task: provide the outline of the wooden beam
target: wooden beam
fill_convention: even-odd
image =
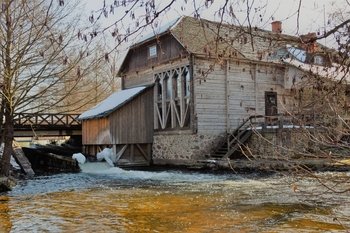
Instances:
[[[229,84],[230,86],[229,81],[228,75],[229,73],[229,60],[226,60],[225,78],[225,92],[226,100],[225,98],[226,104],[225,103],[226,111],[226,133],[229,133],[230,131],[230,121],[229,116],[230,110],[229,105],[230,107],[230,103],[229,96],[230,98]]]
[[[125,144],[121,150],[117,153],[116,157],[116,161],[117,163],[120,158],[121,158],[128,146],[128,144]]]
[[[159,85],[160,79],[156,77],[155,81],[154,92],[154,123],[154,129],[158,129],[159,127],[159,122],[161,118],[158,107],[158,99]]]
[[[162,129],[165,129],[166,125],[166,121],[167,119],[166,114],[167,116],[166,111],[167,113],[166,108],[167,110],[166,103],[166,80],[164,80],[165,76],[164,77],[164,73],[161,74],[161,78],[160,80],[162,84],[162,99],[161,97],[162,103]]]
[[[130,162],[134,162],[135,158],[134,151],[134,144],[130,144]]]
[[[152,145],[153,144],[149,143],[148,142],[147,147],[148,161],[151,162],[152,158]]]
[[[194,72],[195,58],[193,54],[191,54],[190,57],[189,62],[189,66],[188,70],[190,74],[190,99],[189,103],[190,111],[190,128],[192,129],[193,133],[197,133],[197,122],[195,118],[195,104],[197,104],[193,101],[195,101],[194,84]]]
[[[24,154],[22,150],[22,148],[17,145],[14,145],[14,156],[22,169],[27,176],[31,177],[35,175],[35,174],[31,166],[31,164],[27,158]]]

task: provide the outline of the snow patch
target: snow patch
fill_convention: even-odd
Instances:
[[[72,156],[72,158],[76,160],[79,164],[84,164],[86,161],[86,157],[81,153],[74,153]]]
[[[118,108],[124,104],[132,98],[141,92],[147,87],[144,86],[140,86],[142,87],[137,87],[124,90],[116,92],[111,95],[103,101],[94,107],[83,113],[77,118],[80,120],[84,120],[86,119],[102,117],[107,115]]]
[[[311,72],[312,74],[316,75],[333,80],[337,81],[344,80],[348,82],[350,82],[350,76],[346,68],[346,67],[340,65],[335,63],[332,64],[332,66],[328,67],[323,66],[314,64],[307,64],[299,61],[295,59],[287,58],[282,61],[300,69],[307,72]]]
[[[16,161],[12,155],[11,154],[10,162],[11,166],[16,170],[20,170],[22,168],[20,166]]]
[[[96,155],[98,161],[100,161],[104,160],[112,167],[114,167],[114,163],[116,162],[116,155],[114,154],[112,149],[110,148],[106,148],[104,149]]]

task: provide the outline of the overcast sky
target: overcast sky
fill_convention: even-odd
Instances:
[[[247,3],[251,4],[253,2],[250,19],[253,25],[267,30],[271,29],[270,23],[275,20],[280,20],[283,24],[282,29],[284,34],[298,35],[310,32],[323,32],[325,27],[330,27],[332,22],[329,15],[337,10],[342,9],[342,12],[349,12],[349,6],[345,0],[302,0],[299,15],[299,30],[297,27],[298,22],[297,19],[298,14],[299,0],[230,0],[236,19],[234,20],[228,17],[227,20],[239,24],[247,25]],[[194,1],[188,0],[176,0],[171,9],[157,19],[157,27],[149,30],[157,30],[159,26],[184,15],[194,15],[194,6],[201,7],[199,12],[201,17],[211,20],[219,20],[218,11],[225,1],[223,0],[213,0],[213,4],[209,4],[209,8],[205,7],[205,0],[198,0]],[[140,8],[135,11],[135,18],[133,21],[130,16],[126,17],[122,24],[117,25],[119,31],[122,31],[129,27],[133,28],[137,19],[142,23],[144,12],[144,8]],[[105,19],[100,20],[101,26],[107,26],[112,24],[124,14],[126,8],[117,7],[114,14]],[[88,14],[97,12],[103,5],[103,0],[84,0],[86,5],[84,11]],[[171,0],[154,0],[159,10],[169,3]],[[113,3],[115,0],[106,0],[107,5]],[[138,35],[147,34],[144,31]],[[108,30],[112,31],[113,27]],[[321,41],[324,43],[328,41]]]

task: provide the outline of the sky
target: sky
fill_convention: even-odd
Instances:
[[[330,14],[340,9],[344,12],[350,12],[349,5],[346,0],[301,0],[300,10],[298,14],[300,0],[230,0],[227,9],[231,6],[234,13],[234,17],[226,17],[227,22],[243,25],[247,25],[247,5],[249,5],[252,12],[250,18],[252,25],[267,30],[271,30],[271,22],[275,20],[282,21],[282,32],[286,34],[295,35],[299,35],[306,34],[310,32],[323,32],[325,28],[327,29],[331,28],[333,22],[330,16]],[[219,8],[223,6],[224,0],[211,0],[207,8],[205,5],[206,0],[176,0],[170,9],[156,20],[152,27],[138,32],[135,37],[141,37],[151,31],[155,31],[162,25],[184,15],[194,15],[194,6],[201,9],[198,12],[202,18],[218,21],[221,17],[218,13]],[[123,21],[116,24],[116,26],[111,26],[123,15],[128,8],[118,7],[114,9],[114,14],[110,14],[107,18],[103,17],[99,20],[99,24],[103,28],[110,26],[104,33],[110,33],[117,28],[120,33],[130,27],[132,32],[138,20],[141,25],[144,20],[145,10],[139,7],[134,10],[135,19],[132,19],[130,11],[128,15]],[[99,11],[103,6],[103,0],[84,0],[85,6],[84,12],[89,15],[91,14],[98,15]],[[172,0],[155,0],[156,9],[161,9]],[[136,40],[141,40],[136,38],[135,40],[130,39],[127,43],[120,47],[125,49]],[[115,1],[113,0],[106,0],[107,6]],[[331,43],[323,39],[322,43],[327,45]],[[125,0],[130,2],[135,4],[135,0]],[[140,2],[145,2],[148,0],[139,0],[138,7]],[[121,0],[116,1],[123,2]]]

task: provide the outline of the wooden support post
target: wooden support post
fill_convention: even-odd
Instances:
[[[166,75],[162,74],[160,82],[161,80],[162,84],[162,114],[161,112],[162,116],[162,128],[164,129],[166,128],[167,120],[167,113],[166,96],[166,90],[167,86],[166,86],[167,84],[165,79],[164,81],[165,76]]]
[[[134,151],[135,153],[134,148],[134,144],[130,144],[130,162],[134,162],[135,156]]]
[[[161,80],[157,79],[155,80],[154,93],[154,129],[159,129],[159,121],[158,118],[159,120],[158,110],[159,112],[158,107],[158,97],[159,87]]]
[[[113,154],[117,155],[116,146],[116,144],[113,144],[112,148]]]
[[[225,80],[225,85],[226,107],[225,105],[226,109],[226,133],[229,133],[230,131],[230,126],[229,111],[230,111],[229,107],[230,103],[229,98],[230,94],[229,89],[229,82],[228,78],[229,70],[229,60],[226,60]]]
[[[192,53],[190,56],[189,63],[190,63],[188,72],[190,73],[190,98],[189,102],[190,108],[190,126],[192,129],[193,133],[197,133],[197,123],[196,119],[195,110],[194,93],[195,93],[194,86],[195,79],[194,76],[194,69],[195,63],[194,56]]]
[[[176,88],[176,82],[174,86],[174,78],[176,71],[174,70],[170,72],[169,71],[168,77],[168,81],[167,85],[171,84],[171,88],[167,87],[168,90],[171,90],[170,97],[170,110],[171,128],[176,128],[176,121],[177,123],[176,114],[176,110],[177,112],[175,98],[176,92],[175,94]]]
[[[257,64],[254,64],[252,71],[253,73],[252,72],[254,82],[255,96],[255,115],[257,115],[258,107],[258,92],[257,77]]]
[[[186,116],[185,115],[185,95],[185,81],[184,72],[186,71],[186,67],[184,67],[180,69],[179,79],[180,87],[179,87],[180,89],[179,94],[181,94],[177,97],[179,97],[180,111],[180,126],[183,127],[184,125]]]

